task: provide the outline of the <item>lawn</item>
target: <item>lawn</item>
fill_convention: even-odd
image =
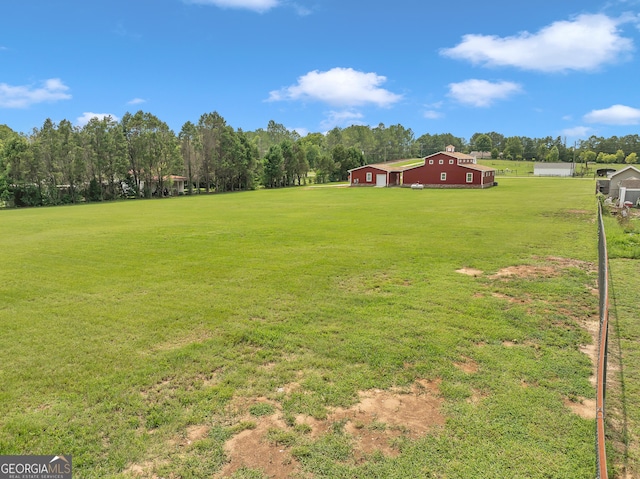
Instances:
[[[518,176],[522,177],[527,176],[533,176],[534,166],[534,161],[523,161],[491,159],[482,159],[477,162],[482,165],[488,166],[497,169],[499,177],[508,176]]]
[[[303,188],[51,208],[0,211],[3,280],[0,284],[0,454],[71,454],[77,478],[140,477],[266,477],[270,475],[303,477],[592,478],[595,470],[593,419],[575,414],[593,401],[592,362],[582,351],[592,341],[587,329],[597,312],[595,288],[596,234],[592,180],[503,178],[499,187],[486,190],[430,190],[355,188]]]

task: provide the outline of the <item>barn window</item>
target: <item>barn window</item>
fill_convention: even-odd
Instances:
[[[366,182],[371,182],[372,180],[372,172],[367,172],[366,175]]]
[[[430,161],[429,159],[429,164],[432,165],[434,164],[434,160],[432,158]]]
[[[450,165],[454,164],[454,160],[452,159],[450,159],[449,162]]]
[[[472,183],[473,179],[473,173],[469,172],[470,173],[466,173],[466,182],[468,183]]]
[[[441,165],[445,163],[444,162],[441,158],[441,160],[439,160],[439,164]]]
[[[441,181],[446,181],[446,176],[447,176],[446,172],[442,172],[440,176]]]

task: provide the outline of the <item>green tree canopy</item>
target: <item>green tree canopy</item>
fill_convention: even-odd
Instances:
[[[493,144],[491,139],[492,138],[485,134],[483,134],[478,136],[475,140],[475,146],[476,150],[482,152],[486,152],[491,151]]]

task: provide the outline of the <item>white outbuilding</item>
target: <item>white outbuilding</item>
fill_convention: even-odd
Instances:
[[[566,177],[570,177],[574,175],[575,163],[555,163],[535,162],[534,165],[534,176],[545,176]]]

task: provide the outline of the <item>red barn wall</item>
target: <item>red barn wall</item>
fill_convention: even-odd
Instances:
[[[355,170],[351,172],[351,185],[376,186],[376,174],[386,174],[386,172],[382,170],[373,167],[365,166],[365,167]],[[371,180],[366,182],[366,174],[367,172],[371,173]]]
[[[438,154],[426,159],[424,165],[403,171],[403,184],[408,185],[416,183],[427,185],[440,185],[445,186],[449,185],[472,186],[492,186],[494,179],[493,172],[491,172],[491,176],[483,177],[484,172],[468,168],[458,165],[458,160],[447,155],[443,154]],[[466,179],[467,173],[473,173],[473,182],[467,183]],[[446,173],[446,180],[441,180],[441,173]],[[430,160],[433,160],[433,164],[429,164]],[[439,164],[441,159],[444,164]]]

